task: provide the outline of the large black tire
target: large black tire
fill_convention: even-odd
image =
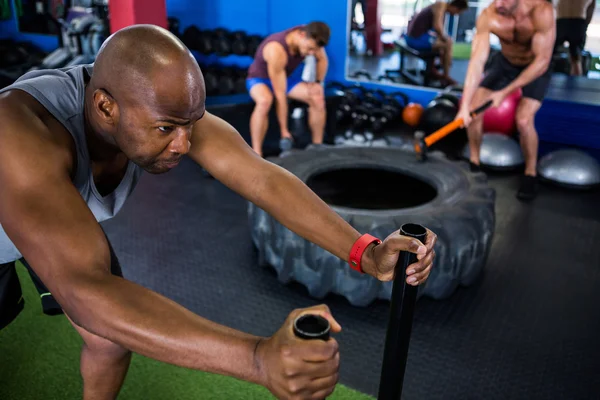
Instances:
[[[289,171],[306,183],[316,174],[325,171],[352,168],[373,168],[398,172],[428,183],[437,190],[437,196],[425,204],[409,208],[374,210],[330,206],[361,233],[369,233],[383,239],[406,223],[422,224],[437,234],[436,257],[433,269],[428,280],[419,290],[419,297],[426,296],[436,299],[444,299],[451,295],[459,285],[468,286],[474,282],[486,264],[495,228],[495,190],[488,186],[486,176],[482,173],[471,173],[467,163],[450,161],[441,153],[434,154],[425,162],[417,161],[413,152],[395,148],[345,148],[319,147],[314,149],[288,152],[285,157],[270,160]],[[270,265],[275,269],[281,282],[297,281],[306,286],[311,296],[320,299],[330,293],[336,293],[346,298],[354,306],[365,306],[377,299],[390,300],[393,283],[380,281],[350,269],[346,262],[291,232],[263,210],[249,203],[249,221],[253,242],[258,251],[260,265]],[[356,189],[360,190],[361,182],[356,182]]]

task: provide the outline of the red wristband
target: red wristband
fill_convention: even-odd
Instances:
[[[373,243],[381,244],[381,240],[369,234],[363,234],[354,244],[351,250],[349,260],[349,264],[351,268],[361,273],[365,273],[362,269],[361,262],[362,256],[367,247]]]

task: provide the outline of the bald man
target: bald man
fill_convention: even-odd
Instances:
[[[582,58],[582,52],[584,49],[587,37],[587,29],[593,17],[596,3],[596,0],[559,0],[556,5],[556,12],[557,16],[556,25],[556,46],[562,46],[566,41],[569,45],[569,51],[571,62],[571,75],[578,76],[583,75]]]
[[[0,329],[15,319],[23,307],[20,284],[15,269],[15,260],[24,262],[45,299],[45,310],[55,302],[84,340],[80,366],[84,389],[83,399],[115,399],[120,390],[133,352],[177,366],[226,375],[265,386],[276,398],[323,399],[333,391],[338,378],[339,356],[337,341],[305,341],[293,337],[292,322],[299,314],[318,313],[330,321],[334,333],[341,329],[324,304],[291,312],[281,328],[270,337],[260,337],[237,331],[204,319],[163,296],[122,278],[120,265],[99,223],[116,215],[133,190],[142,171],[160,175],[173,169],[186,155],[227,186],[264,209],[293,231],[348,262],[350,266],[383,281],[391,280],[400,250],[418,254],[418,261],[407,268],[409,285],[421,285],[430,274],[436,236],[430,231],[425,244],[392,232],[383,242],[354,230],[300,181],[281,168],[259,157],[229,124],[206,111],[204,79],[197,63],[186,47],[169,31],[153,26],[139,25],[118,31],[105,42],[94,65],[30,72],[0,93]]]

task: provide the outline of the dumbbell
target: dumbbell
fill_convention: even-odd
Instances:
[[[365,70],[359,70],[349,76],[352,78],[353,78],[370,81],[372,80],[371,74]]]
[[[246,51],[246,55],[248,55],[254,57],[258,48],[263,40],[263,37],[259,35],[249,35],[246,39],[247,48]]]
[[[202,72],[204,77],[206,92],[207,96],[213,96],[219,94],[219,71],[217,67],[211,66],[206,66],[202,68]]]
[[[384,107],[374,109],[370,112],[369,119],[371,130],[374,134],[379,134],[383,132],[386,127],[395,117],[395,113],[384,105]]]
[[[229,38],[231,41],[231,52],[236,55],[246,55],[248,50],[247,36],[246,32],[242,31],[235,31],[230,34]]]
[[[393,114],[393,118],[389,121],[392,122],[401,119],[403,110],[409,103],[409,99],[407,95],[401,92],[394,92],[386,95],[385,103],[386,104],[382,107],[388,110]]]
[[[219,73],[219,89],[218,91],[220,95],[226,95],[231,94],[235,92],[235,81],[237,77],[237,67],[221,67]]]
[[[354,108],[363,100],[366,90],[360,86],[357,85],[355,86],[348,87],[342,90],[343,95],[337,110],[336,111],[336,116],[337,122],[342,124],[348,120],[352,115]]]
[[[372,111],[374,108],[373,106],[366,104],[360,104],[354,108],[351,114],[352,122],[352,128],[355,133],[368,129],[370,125],[370,118]]]
[[[380,107],[384,104],[386,96],[385,92],[379,89],[374,89],[376,90],[371,90],[366,92],[364,95],[363,99],[363,103],[367,104],[374,107]]]
[[[236,76],[234,84],[235,88],[235,93],[246,93],[247,89],[246,86],[247,70],[242,68],[238,68],[236,71],[237,76]]]
[[[167,18],[168,22],[168,30],[174,34],[178,37],[182,36],[181,35],[180,30],[180,22],[178,18],[173,17],[169,17]]]
[[[226,56],[232,53],[232,43],[230,39],[230,32],[225,28],[218,28],[212,31],[212,44],[214,52],[215,53],[220,56]]]
[[[187,47],[191,50],[194,50],[206,55],[214,52],[212,37],[211,31],[203,31],[194,25],[192,25],[185,29],[182,36],[182,40]]]

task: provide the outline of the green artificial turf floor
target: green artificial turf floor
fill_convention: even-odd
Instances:
[[[5,400],[53,399],[70,400],[81,398],[82,384],[79,374],[79,354],[82,340],[64,316],[46,316],[42,314],[40,301],[36,290],[25,268],[19,263],[17,268],[23,289],[25,308],[14,322],[0,332],[0,399]],[[134,354],[127,378],[118,399],[163,399],[167,400],[204,399],[250,400],[259,399],[272,399],[270,392],[259,386],[223,376],[185,369],[155,361],[139,355]],[[339,384],[330,400],[367,400],[372,398]]]

